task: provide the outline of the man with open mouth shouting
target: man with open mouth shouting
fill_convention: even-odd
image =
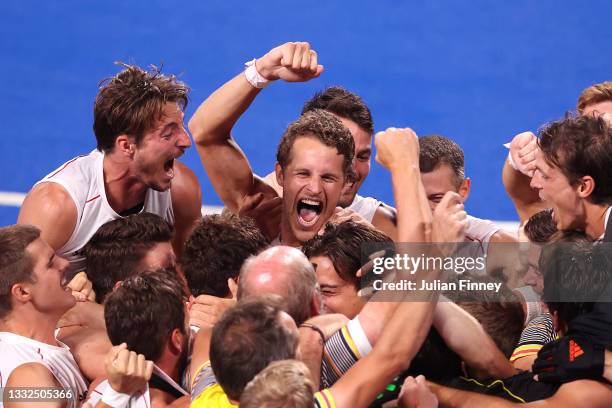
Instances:
[[[276,237],[285,245],[298,246],[315,235],[333,214],[351,170],[355,147],[350,131],[333,115],[319,109],[305,114],[288,126],[279,144],[275,174],[278,183],[283,189],[282,205],[275,189],[253,173],[247,159],[230,134],[235,123],[252,102],[261,89],[271,81],[280,79],[290,82],[303,82],[319,76],[323,70],[323,66],[318,64],[316,52],[306,43],[287,43],[273,49],[260,59],[247,63],[247,69],[214,92],[198,109],[189,122],[189,127],[195,140],[198,153],[216,191],[230,211],[237,213],[246,203],[258,199],[277,199],[271,201],[270,211],[259,211],[255,219],[270,239]]]
[[[199,184],[194,173],[177,160],[192,144],[183,124],[184,111],[188,98],[188,87],[173,76],[164,75],[156,68],[146,71],[138,67],[124,64],[121,72],[103,82],[94,105],[94,130],[98,148],[87,155],[77,157],[67,162],[38,182],[28,194],[19,213],[18,224],[32,224],[41,230],[41,236],[56,252],[69,260],[72,273],[83,269],[85,260],[80,252],[100,226],[111,220],[134,213],[147,212],[159,215],[175,226],[174,249],[178,256],[192,228],[200,216],[201,196]]]

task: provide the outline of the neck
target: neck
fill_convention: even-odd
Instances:
[[[0,325],[0,331],[8,332],[32,339],[44,343],[55,346],[59,345],[55,336],[55,330],[60,316],[55,316],[43,315],[35,311],[25,311],[17,312],[13,311]]]
[[[609,207],[607,204],[603,205],[599,205],[587,203],[585,205],[585,214],[586,218],[585,233],[590,237],[594,239],[598,239],[605,231],[605,218],[606,212]]]
[[[104,186],[108,202],[114,210],[118,213],[134,207],[144,201],[146,194],[147,186],[138,180],[132,173],[130,169],[130,162],[124,160],[111,153],[105,155],[103,161]]]
[[[165,373],[176,382],[179,383],[180,373],[180,359],[173,355],[168,355],[165,351],[160,358],[156,362],[155,360],[155,365]]]

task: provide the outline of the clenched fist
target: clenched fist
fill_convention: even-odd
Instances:
[[[375,136],[375,144],[377,152],[376,157],[376,161],[391,171],[401,165],[412,166],[419,167],[419,144],[417,135],[411,128],[388,128],[386,131],[378,132]]]
[[[304,82],[317,77],[323,72],[323,66],[318,63],[318,57],[316,51],[312,50],[308,42],[288,42],[271,50],[265,55],[256,61],[256,69],[259,74],[270,81],[280,79],[290,82]]]
[[[537,137],[531,132],[523,132],[514,137],[510,144],[510,155],[515,165],[516,169],[527,176],[532,177],[536,168],[535,163],[535,156],[538,149],[537,142]]]
[[[126,344],[122,343],[121,345],[113,347],[106,356],[105,362],[105,366],[109,384],[116,392],[131,395],[144,391],[153,371],[153,362],[145,359],[144,355],[133,352],[128,350]]]

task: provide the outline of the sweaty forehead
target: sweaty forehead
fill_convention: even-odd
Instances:
[[[300,136],[294,142],[291,151],[289,166],[298,167],[303,167],[305,166],[315,168],[321,171],[342,172],[343,156],[339,154],[336,148],[328,146],[315,138],[310,136]]]

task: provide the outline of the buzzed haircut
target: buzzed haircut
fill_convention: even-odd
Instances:
[[[548,242],[557,230],[556,225],[552,217],[552,209],[545,209],[531,216],[524,226],[524,233],[531,243],[544,243]]]
[[[93,127],[97,141],[97,149],[108,153],[112,152],[116,138],[122,133],[135,138],[136,145],[140,144],[145,133],[151,130],[162,117],[165,104],[169,102],[176,102],[183,111],[188,103],[189,88],[174,76],[162,74],[160,68],[153,66],[147,71],[137,66],[118,62],[124,69],[114,76],[101,81],[99,85],[100,89],[96,98],[94,106],[94,123]]]
[[[251,298],[239,301],[235,306],[227,310],[222,316],[213,329],[210,348],[210,360],[212,369],[219,384],[230,399],[238,401],[246,385],[271,362],[294,358],[297,350],[298,338],[284,327],[280,319],[281,308],[276,297],[269,296],[258,298]]]
[[[173,237],[173,227],[166,221],[157,215],[149,213],[141,213],[106,222],[93,236],[81,252],[86,258],[86,274],[91,281],[95,292],[97,301],[102,304],[107,294],[112,290],[115,283],[139,272],[140,263],[148,251],[159,243],[170,242]]]
[[[612,82],[606,81],[601,83],[595,84],[583,90],[580,95],[578,101],[577,106],[577,110],[579,114],[583,114],[584,111],[588,106],[596,104],[607,101],[612,101]]]
[[[182,333],[186,334],[185,305],[187,298],[182,282],[174,270],[161,269],[153,271],[146,271],[129,277],[122,281],[121,285],[109,295],[104,308],[105,321],[109,338],[112,344],[116,346],[122,343],[126,343],[129,350],[144,355],[146,359],[154,361],[159,359],[168,340],[173,330],[178,328]]]
[[[458,189],[465,177],[464,160],[464,153],[460,146],[449,138],[439,135],[428,135],[420,138],[419,139],[420,154],[419,159],[420,172],[424,173],[428,173],[433,171],[443,164],[450,166],[455,176],[455,184]]]
[[[302,249],[308,259],[317,256],[325,256],[329,258],[341,279],[349,283],[358,290],[360,286],[360,279],[356,275],[357,270],[363,266],[363,262],[370,254],[366,251],[374,251],[381,248],[381,244],[393,244],[392,240],[382,232],[364,225],[350,221],[346,221],[339,224],[328,223],[323,234],[316,236],[305,243]]]
[[[538,144],[544,157],[547,162],[559,168],[572,186],[576,187],[583,176],[591,176],[596,184],[588,199],[594,204],[600,205],[612,203],[612,146],[612,129],[606,120],[601,117],[567,115],[564,119],[550,123],[541,130]]]
[[[215,214],[203,217],[187,241],[180,261],[182,270],[187,280],[191,292],[195,297],[202,294],[220,297],[226,297],[230,294],[227,282],[229,278],[237,279],[243,262],[249,257],[257,254],[267,247],[269,243],[252,219],[247,217],[240,217],[230,214],[219,215]]]
[[[338,154],[343,156],[343,171],[346,178],[352,174],[352,163],[355,149],[354,140],[349,130],[332,114],[323,110],[315,109],[304,114],[299,118],[288,126],[280,141],[277,151],[277,161],[283,170],[291,163],[292,157],[292,149],[296,140],[301,137],[310,137],[318,141],[328,147],[335,148]]]
[[[301,114],[317,109],[321,109],[332,113],[340,117],[353,121],[362,129],[371,134],[373,133],[374,127],[372,116],[369,108],[359,96],[339,86],[331,86],[320,92],[317,92],[312,98],[305,103]]]
[[[271,363],[252,380],[248,383],[241,396],[239,406],[243,408],[312,408],[315,388],[310,376],[310,371],[304,363],[298,360],[282,360]]]
[[[40,230],[34,226],[24,225],[14,225],[0,228],[0,319],[4,319],[12,310],[11,301],[11,291],[14,284],[25,282],[33,282],[33,259],[26,251],[27,246],[40,237]]]

